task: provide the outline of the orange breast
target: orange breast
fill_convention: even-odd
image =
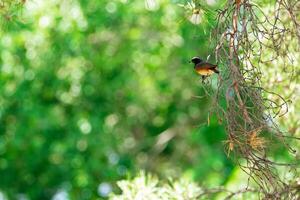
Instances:
[[[198,74],[206,76],[210,75],[214,73],[213,70],[206,68],[196,68],[195,70]]]

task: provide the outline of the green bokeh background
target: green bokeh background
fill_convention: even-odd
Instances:
[[[145,6],[145,0],[115,0],[111,1],[87,0],[29,0],[20,11],[18,19],[4,25],[0,33],[0,186],[1,194],[9,198],[50,199],[60,191],[65,191],[71,199],[102,199],[107,195],[100,192],[102,185],[117,192],[116,181],[134,175],[142,169],[157,174],[164,179],[185,176],[205,186],[216,186],[223,185],[234,176],[235,164],[227,157],[222,143],[226,138],[224,127],[220,126],[215,116],[210,115],[210,126],[206,126],[210,104],[210,98],[194,98],[205,94],[201,82],[188,61],[192,56],[199,55],[205,58],[213,52],[215,42],[210,33],[215,21],[212,15],[203,15],[201,25],[194,25],[188,19],[189,12],[176,4],[186,1],[159,1],[159,6],[149,10]],[[217,1],[215,5],[205,5],[210,9],[215,10],[223,2]],[[212,90],[218,77],[212,77]]]

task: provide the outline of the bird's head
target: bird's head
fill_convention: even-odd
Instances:
[[[194,63],[195,64],[201,63],[203,60],[201,58],[197,57],[193,57],[190,62]]]

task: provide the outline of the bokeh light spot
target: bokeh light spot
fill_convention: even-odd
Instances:
[[[112,187],[109,183],[105,182],[104,182],[100,184],[99,185],[97,191],[99,196],[103,197],[107,197],[112,191]]]
[[[83,134],[89,134],[91,132],[92,128],[91,124],[90,123],[87,119],[83,118],[79,120],[78,123],[77,123],[80,129]]]
[[[107,12],[112,13],[116,12],[117,8],[116,4],[114,2],[111,2],[107,3],[107,4],[105,8],[107,11]]]

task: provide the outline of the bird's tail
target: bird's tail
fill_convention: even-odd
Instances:
[[[215,73],[219,74],[219,70],[215,67],[218,67],[216,66],[212,69]]]

